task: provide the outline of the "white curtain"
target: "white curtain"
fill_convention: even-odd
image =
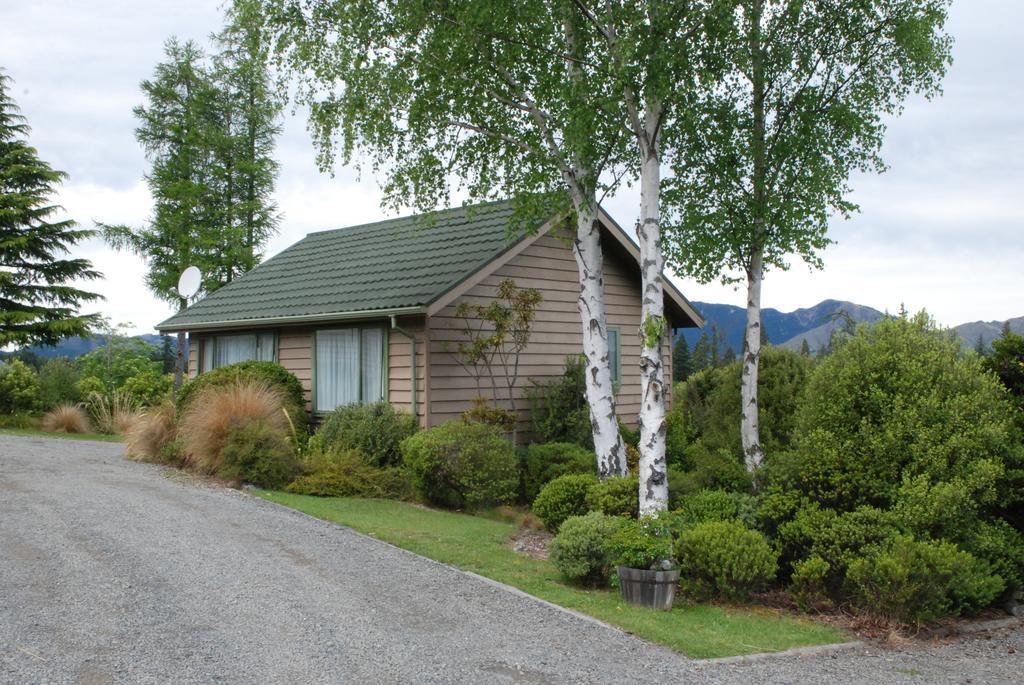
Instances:
[[[273,333],[261,333],[258,337],[258,354],[257,359],[261,361],[275,361],[275,337]]]
[[[211,337],[202,339],[200,354],[201,352],[201,372],[207,372],[213,370],[215,357],[214,344],[215,340]]]
[[[330,331],[319,331],[316,335],[316,387],[315,408],[319,411],[329,411],[339,406],[359,402],[359,384],[360,330],[353,328]]]
[[[361,370],[362,374],[362,401],[368,403],[380,401],[383,397],[383,376],[382,371],[383,331],[379,328],[368,328],[362,330]]]
[[[236,335],[234,336],[216,336],[216,366],[219,367],[244,361],[257,359],[257,335]]]

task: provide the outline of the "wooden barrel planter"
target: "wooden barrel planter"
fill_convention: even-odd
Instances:
[[[630,604],[641,607],[667,611],[671,610],[680,577],[680,570],[658,571],[618,566],[617,570],[621,595]]]

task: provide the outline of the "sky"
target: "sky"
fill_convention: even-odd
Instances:
[[[789,271],[768,273],[763,290],[763,305],[785,311],[813,305],[826,298],[848,300],[885,311],[926,308],[945,326],[977,320],[1001,320],[1024,315],[1024,74],[1019,65],[1020,26],[1024,25],[1024,3],[1019,0],[954,0],[948,27],[955,39],[954,62],[943,84],[944,94],[935,100],[910,99],[900,117],[890,121],[882,154],[890,168],[881,176],[855,176],[851,198],[862,211],[849,221],[834,220],[830,235],[837,242],[823,253],[824,269],[813,271],[796,261]],[[222,0],[29,0],[0,0],[0,65],[15,81],[12,93],[32,127],[30,140],[45,161],[71,175],[56,197],[69,216],[88,228],[95,221],[140,225],[147,220],[152,204],[143,177],[148,165],[134,135],[133,107],[141,103],[140,82],[151,75],[168,37],[203,41],[222,24]],[[287,111],[276,154],[281,164],[275,197],[283,216],[280,232],[266,247],[271,256],[312,231],[364,223],[395,215],[381,208],[380,178],[339,166],[333,176],[318,173],[303,111]],[[129,331],[145,333],[171,313],[171,306],[154,298],[144,287],[145,266],[141,258],[112,251],[97,239],[80,245],[75,254],[90,259],[106,278],[91,287],[107,298],[98,308],[115,323],[131,324]],[[690,300],[745,305],[745,293],[733,287],[673,278]],[[640,198],[635,188],[621,191],[604,204],[622,226],[634,225]]]

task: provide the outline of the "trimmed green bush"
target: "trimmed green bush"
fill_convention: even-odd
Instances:
[[[179,413],[183,412],[197,395],[207,388],[226,386],[241,380],[252,381],[262,381],[279,390],[290,403],[296,407],[305,409],[305,395],[300,381],[296,376],[277,363],[265,361],[244,361],[202,373],[185,383],[178,392],[176,402]]]
[[[314,456],[307,466],[307,473],[297,478],[285,487],[286,491],[299,494],[334,497],[353,497],[395,499],[410,499],[413,493],[413,485],[404,469],[394,467],[380,468],[371,465],[363,454],[357,450],[336,450]]]
[[[594,473],[596,469],[596,457],[593,452],[574,443],[560,442],[531,444],[527,447],[523,471],[523,488],[525,502],[532,502],[544,485],[562,475]]]
[[[752,480],[739,457],[724,449],[709,450],[703,442],[698,441],[685,449],[685,461],[691,465],[674,486],[670,480],[670,486],[680,495],[686,495],[702,490],[720,490],[749,493],[752,489]]]
[[[515,499],[518,489],[518,465],[513,446],[498,428],[485,424],[469,424],[459,421],[452,421],[417,433],[405,439],[400,446],[404,464],[411,476],[417,492],[428,501],[441,506],[474,509],[484,506],[511,502]]]
[[[229,431],[224,445],[221,451],[221,464],[217,475],[228,480],[244,481],[263,488],[280,489],[292,480],[299,471],[299,465],[293,449],[286,436],[277,429],[260,422],[256,422],[234,428]]]
[[[577,583],[600,585],[607,583],[613,570],[614,562],[609,549],[609,542],[618,530],[629,523],[625,518],[606,516],[598,512],[591,512],[583,516],[571,516],[563,522],[558,534],[551,543],[549,557],[557,569],[569,580]]]
[[[571,355],[566,358],[562,377],[549,381],[538,381],[531,379],[531,387],[526,391],[530,410],[531,431],[541,442],[572,442],[588,449],[593,449],[593,438],[589,406],[586,400],[585,371],[586,365],[583,355]]]
[[[624,516],[634,518],[638,516],[639,500],[639,486],[638,479],[634,476],[610,477],[599,482],[589,489],[584,500],[588,510],[599,511],[608,515]]]
[[[851,561],[848,577],[856,604],[861,609],[880,616],[918,625],[949,615],[972,613],[988,605],[998,596],[1005,584],[1003,580],[991,573],[988,565],[950,543],[938,541],[924,542],[898,535],[885,547],[874,548],[867,556]]]
[[[586,501],[588,491],[597,485],[597,477],[591,474],[568,474],[554,479],[542,487],[533,504],[533,512],[544,524],[548,531],[557,532],[564,521],[573,516],[582,516],[589,511]]]
[[[397,466],[401,461],[400,445],[402,441],[414,434],[418,428],[417,420],[413,415],[397,410],[385,401],[371,404],[357,404],[340,407],[326,417],[314,437],[315,442],[326,452],[338,450],[359,450],[370,464],[379,467]]]
[[[699,524],[682,532],[676,544],[675,559],[681,570],[681,583],[686,591],[699,597],[719,597],[734,600],[744,599],[749,592],[763,587],[774,578],[777,568],[777,554],[761,534],[746,527],[738,521],[712,521]]]

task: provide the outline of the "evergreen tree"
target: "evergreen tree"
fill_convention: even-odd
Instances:
[[[673,348],[673,381],[677,382],[686,380],[693,371],[692,365],[693,363],[687,341],[683,335],[679,335],[677,340]]]
[[[0,268],[0,348],[9,345],[56,344],[62,337],[87,336],[98,315],[78,313],[82,304],[100,299],[99,295],[69,285],[74,280],[93,280],[101,276],[86,259],[69,258],[70,249],[93,235],[95,231],[78,229],[74,221],[52,219],[60,208],[50,202],[57,185],[67,177],[65,173],[51,168],[26,141],[30,129],[8,90],[11,79],[0,70]]]
[[[800,352],[801,356],[806,357],[811,357],[811,352],[810,347],[807,339],[805,338],[802,340]]]
[[[694,348],[692,357],[691,368],[694,373],[701,371],[711,366],[711,361],[712,357],[711,350],[711,343],[708,336],[707,331],[703,331]]]
[[[725,351],[723,355],[722,362],[722,366],[726,366],[732,363],[736,360],[736,353],[732,346],[728,346]]]
[[[975,352],[980,356],[985,356],[987,352],[987,346],[981,333],[979,333],[976,340],[974,348]]]

